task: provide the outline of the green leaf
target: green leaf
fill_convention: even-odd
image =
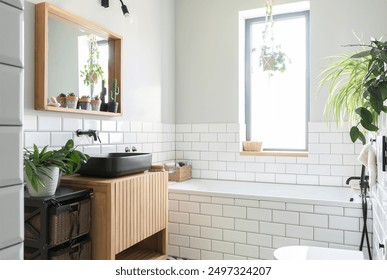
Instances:
[[[378,131],[378,127],[377,127],[371,123],[367,123],[362,120],[360,122],[363,127],[364,128],[369,131]]]
[[[372,123],[373,119],[372,113],[367,109],[365,107],[361,107],[355,110],[357,114],[361,117],[362,120],[370,124]]]
[[[362,58],[367,56],[370,55],[370,51],[368,49],[367,51],[363,51],[359,53],[352,55],[351,58]]]
[[[359,140],[361,140],[362,144],[365,145],[366,144],[366,140],[364,134],[363,133],[359,131],[359,135],[357,136],[359,136]]]
[[[359,138],[359,134],[360,132],[358,128],[359,127],[353,126],[350,131],[350,137],[352,142],[355,143],[358,138]]]
[[[372,95],[371,95],[369,100],[370,102],[370,104],[372,108],[378,115],[380,114],[383,107],[383,101],[378,100]]]

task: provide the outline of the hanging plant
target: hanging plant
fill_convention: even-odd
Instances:
[[[263,43],[261,47],[261,53],[259,57],[259,66],[262,67],[263,71],[275,71],[284,72],[286,69],[286,63],[291,62],[286,55],[281,49],[281,45],[275,43],[273,28],[274,24],[272,9],[273,11],[273,4],[272,0],[266,0],[265,30],[263,32],[262,37]],[[252,50],[255,51],[255,49]]]
[[[98,61],[99,61],[99,52],[98,45],[95,34],[89,34],[87,36],[89,43],[89,57],[87,61],[87,64],[84,65],[84,69],[80,71],[80,76],[85,80],[83,80],[85,85],[90,86],[92,91],[95,84],[98,83],[99,79],[104,80],[104,72],[101,66]]]

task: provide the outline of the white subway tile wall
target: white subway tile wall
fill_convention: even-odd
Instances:
[[[353,144],[347,136],[349,129],[345,123],[343,128],[337,128],[335,123],[311,122],[309,126],[309,157],[282,157],[240,156],[241,145],[240,141],[243,137],[244,127],[236,123],[218,124],[176,124],[176,154],[187,160],[192,160],[196,162],[193,166],[193,178],[219,179],[242,181],[271,182],[309,185],[344,186],[346,177],[357,175],[357,168],[360,164],[357,159],[362,145],[358,143]]]
[[[175,124],[155,123],[149,123],[109,120],[81,119],[65,117],[37,116],[33,115],[24,115],[27,124],[24,135],[24,144],[26,148],[31,148],[35,143],[39,148],[48,145],[54,147],[59,147],[65,144],[66,139],[73,139],[78,148],[84,152],[91,154],[93,153],[124,152],[126,147],[136,147],[138,152],[152,152],[152,162],[163,162],[170,161],[175,159]],[[95,141],[87,136],[77,137],[75,133],[76,129],[87,130],[91,129],[100,131],[99,135],[101,142]]]
[[[169,233],[169,254],[176,257],[205,260],[210,259],[273,259],[273,253],[276,248],[291,245],[303,245],[358,250],[361,237],[361,223],[362,217],[360,204],[356,204],[352,207],[343,206],[337,207],[316,204],[307,200],[303,203],[285,202],[265,200],[259,200],[253,197],[249,199],[236,196],[235,198],[225,197],[218,193],[198,195],[181,193],[181,191],[169,190],[169,220],[170,224]],[[372,223],[372,214],[370,213],[368,222]],[[191,213],[199,210],[200,214]],[[372,229],[370,235],[372,241]]]

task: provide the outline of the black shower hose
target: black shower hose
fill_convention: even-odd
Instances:
[[[365,167],[363,164],[362,168],[361,179],[361,186],[360,184],[361,190],[362,205],[363,223],[363,228],[361,242],[359,248],[360,251],[364,250],[363,249],[364,239],[366,239],[368,252],[369,256],[369,259],[372,260],[372,257],[371,248],[368,235],[367,222],[368,207],[367,198],[367,194],[368,182],[365,181]]]

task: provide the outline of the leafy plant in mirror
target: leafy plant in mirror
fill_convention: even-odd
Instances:
[[[45,188],[45,184],[42,177],[50,177],[47,171],[54,167],[58,167],[63,174],[70,175],[76,173],[80,168],[82,163],[87,163],[89,156],[77,150],[72,139],[69,139],[63,147],[58,150],[48,150],[48,146],[45,146],[40,152],[36,145],[33,146],[33,150],[24,149],[23,162],[25,173],[34,190],[37,192],[39,188]]]
[[[387,107],[383,105],[387,97],[387,73],[385,67],[385,63],[387,63],[387,42],[382,42],[372,38],[370,45],[361,44],[349,46],[362,46],[364,50],[351,55],[346,54],[338,57],[322,74],[324,76],[320,84],[320,88],[324,83],[329,83],[329,90],[328,101],[325,107],[325,114],[327,118],[332,113],[337,123],[342,123],[347,115],[351,124],[350,135],[352,142],[359,140],[365,145],[366,140],[364,134],[367,131],[373,133],[378,132],[378,118],[381,112],[387,112]]]
[[[99,61],[99,51],[98,46],[97,39],[95,34],[88,34],[87,37],[89,41],[89,57],[87,61],[87,64],[84,65],[84,69],[80,71],[80,76],[85,80],[83,80],[85,85],[94,87],[92,86],[98,82],[99,79],[104,80],[104,72],[101,66],[98,61]]]

